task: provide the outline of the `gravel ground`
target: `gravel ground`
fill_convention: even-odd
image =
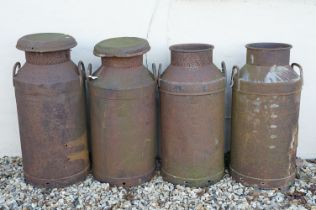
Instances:
[[[294,185],[286,192],[282,192],[278,190],[260,190],[250,187],[246,187],[232,180],[230,176],[226,173],[223,179],[216,184],[205,188],[189,188],[164,182],[158,174],[149,182],[137,187],[125,189],[121,187],[111,187],[106,183],[101,183],[95,180],[91,175],[83,182],[65,188],[55,189],[40,189],[24,183],[23,178],[21,157],[4,157],[0,159],[0,209],[106,209],[196,209],[200,210],[207,209],[309,209],[316,210],[316,160],[297,160],[298,169],[297,178]]]

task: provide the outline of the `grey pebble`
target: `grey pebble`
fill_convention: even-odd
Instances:
[[[23,178],[22,161],[20,157],[2,157],[0,160],[0,209],[19,209],[23,210],[38,209],[133,209],[194,209],[198,210],[213,209],[307,209],[316,210],[316,161],[309,161],[301,159],[297,160],[298,164],[297,177],[294,184],[288,191],[272,190],[261,190],[251,187],[246,187],[232,180],[227,171],[223,179],[215,184],[205,188],[191,188],[178,185],[174,185],[163,181],[161,176],[157,175],[150,181],[139,186],[125,189],[121,187],[112,187],[107,183],[101,183],[89,175],[84,182],[60,189],[40,189],[25,183]]]

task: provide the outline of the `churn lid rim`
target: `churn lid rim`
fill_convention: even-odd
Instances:
[[[170,46],[169,48],[171,51],[178,52],[188,53],[201,52],[205,51],[212,50],[214,49],[214,45],[203,43],[184,43],[182,44],[175,44]],[[195,50],[194,47],[200,47],[200,49],[196,48]],[[187,47],[188,47],[188,49],[184,49]]]
[[[249,43],[244,46],[248,49],[255,50],[267,50],[271,51],[276,50],[288,50],[292,48],[292,45],[290,44],[285,43],[271,42],[258,42],[254,43]]]
[[[66,34],[60,33],[37,33],[33,34],[29,34],[24,36],[19,39],[16,45],[17,49],[29,52],[49,52],[65,50],[70,49],[76,46],[77,44],[76,40],[71,36]]]
[[[97,56],[102,57],[130,57],[144,54],[150,50],[150,46],[147,40],[142,38],[136,37],[117,37],[115,38],[111,38],[103,40],[99,42],[95,45],[93,53]]]

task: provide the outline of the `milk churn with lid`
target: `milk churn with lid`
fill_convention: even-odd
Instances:
[[[225,76],[225,65],[222,63],[223,68],[222,73],[213,63],[213,46],[206,44],[179,44],[170,47],[171,53],[171,64],[159,79],[161,119],[161,153],[162,165],[161,172],[164,179],[172,183],[199,187],[211,184],[221,179],[224,173],[224,108],[225,86],[226,81]]]
[[[70,55],[70,49],[76,46],[76,42],[74,38],[68,35],[55,33],[42,33],[40,34],[33,34],[24,36],[18,40],[17,45],[18,49],[25,51],[26,63],[21,67],[21,63],[16,63],[13,70],[13,81],[15,89],[16,100],[18,115],[23,162],[24,175],[27,182],[35,185],[47,187],[59,187],[68,185],[84,179],[88,172],[89,166],[87,143],[87,137],[85,115],[85,105],[84,101],[82,72],[78,68],[71,60]]]
[[[296,155],[298,132],[298,122],[300,102],[300,95],[303,82],[303,75],[301,65],[294,63],[290,66],[290,53],[291,45],[279,43],[253,43],[247,45],[247,63],[239,70],[236,65],[233,69],[233,77],[232,81],[233,91],[232,118],[231,164],[230,166],[232,177],[236,180],[246,185],[256,186],[260,188],[286,188],[294,182],[296,167]],[[293,68],[298,68],[300,73],[297,73]]]
[[[102,58],[102,63],[96,72],[88,76],[89,80],[88,84],[90,96],[90,111],[92,142],[92,168],[93,174],[99,181],[108,182],[113,185],[130,186],[140,184],[148,180],[153,176],[155,169],[156,143],[156,113],[155,98],[156,82],[151,74],[143,65],[143,54],[149,51],[150,47],[148,42],[144,39],[133,37],[122,37],[104,40],[95,45],[94,54]]]

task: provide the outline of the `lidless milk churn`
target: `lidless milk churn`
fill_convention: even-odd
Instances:
[[[26,63],[21,67],[21,63],[16,63],[13,70],[13,80],[15,91],[18,115],[23,162],[24,174],[26,181],[34,185],[46,187],[60,187],[68,185],[84,179],[88,172],[89,166],[87,143],[87,137],[85,115],[85,106],[83,88],[83,74],[71,60],[70,55],[70,49],[77,45],[73,37],[64,34],[50,33],[37,34],[27,35],[19,39],[17,43],[17,48],[24,51],[26,56]]]
[[[161,154],[162,166],[161,171],[164,179],[172,183],[199,187],[208,185],[218,181],[222,178],[224,171],[224,110],[225,84],[226,82],[224,62],[222,73],[212,62],[213,45],[204,44],[179,44],[170,47],[171,53],[171,63],[159,80],[161,112]]]
[[[99,42],[94,49],[94,55],[102,57],[102,66],[94,73],[89,75],[88,87],[90,95],[90,108],[92,143],[92,168],[93,174],[98,180],[120,186],[131,186],[143,183],[148,180],[153,176],[155,168],[156,146],[156,105],[155,107],[156,82],[150,73],[143,65],[143,54],[149,51],[150,47],[147,41],[143,39],[134,37],[122,37],[109,39]]]
[[[230,166],[232,177],[236,180],[246,185],[255,186],[262,188],[286,188],[294,182],[296,167],[296,156],[300,100],[300,96],[303,79],[302,70],[301,66],[295,63],[289,65],[291,45],[278,43],[253,43],[247,45],[247,63],[240,71],[236,65],[233,69],[232,79],[233,93],[232,118],[232,131],[231,162]],[[299,75],[293,70],[295,66],[301,71]]]

